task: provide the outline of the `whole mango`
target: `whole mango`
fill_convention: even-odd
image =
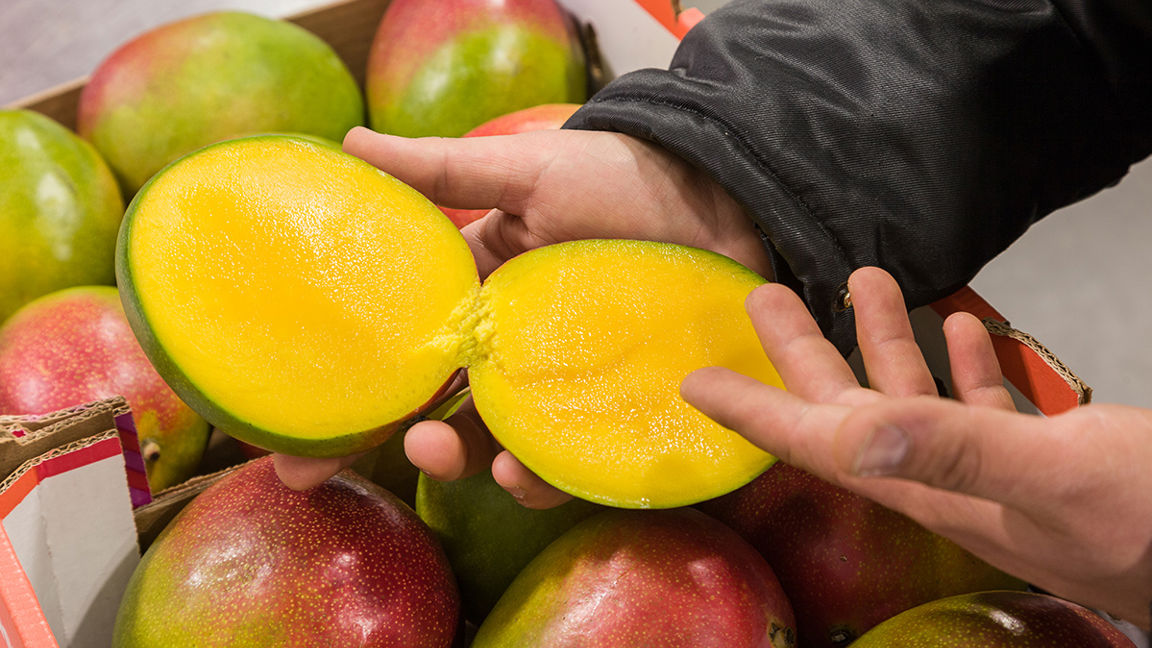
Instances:
[[[0,219],[0,323],[24,304],[42,295],[70,286],[114,283],[114,256],[117,232],[124,212],[124,204],[112,172],[94,148],[64,127],[44,115],[27,110],[0,110]]]
[[[364,123],[363,97],[353,77],[332,48],[317,36],[291,23],[231,10],[200,15],[160,26],[124,44],[100,64],[81,94],[77,130],[103,154],[118,177],[127,196],[133,194],[156,172],[182,155],[215,142],[249,134],[288,132],[312,135],[339,142],[350,128]]]
[[[392,0],[379,26],[368,61],[366,86],[371,125],[377,131],[409,137],[433,136],[458,137],[487,120],[527,107],[550,103],[583,103],[587,94],[587,74],[583,51],[569,18],[554,0],[438,0],[433,3],[422,0]]]
[[[277,478],[270,456],[250,462],[218,481],[190,502],[151,545],[133,574],[122,602],[115,628],[114,648],[336,647],[387,648],[449,648],[458,624],[459,601],[454,580],[439,544],[413,511],[389,493],[351,473],[341,474],[306,492],[289,490]]]
[[[130,406],[140,442],[150,489],[155,493],[190,478],[198,467],[208,441],[209,425],[173,392],[152,366],[132,332],[115,286],[85,286],[66,289],[44,296],[24,306],[0,327],[0,414],[42,414],[117,395],[124,396]]]

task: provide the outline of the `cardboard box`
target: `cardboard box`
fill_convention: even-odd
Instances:
[[[101,509],[117,520],[114,526],[100,526],[100,537],[87,545],[91,552],[80,561],[67,566],[44,563],[45,554],[18,550],[0,533],[0,646],[47,648],[55,646],[107,646],[106,635],[78,636],[77,617],[104,632],[110,625],[108,602],[123,587],[124,569],[135,560],[123,552],[125,547],[137,548],[137,533],[145,544],[192,497],[217,478],[219,474],[201,477],[170,490],[136,511],[135,527],[131,525],[131,494],[127,487]],[[986,320],[1009,387],[1021,410],[1051,415],[1088,402],[1091,390],[1035,339],[1008,326],[1003,317],[972,290],[965,290],[913,313],[914,328],[934,374],[947,392],[951,388],[940,324],[945,316],[956,311],[969,311]],[[702,17],[698,10],[678,11],[674,0],[559,0],[578,19],[586,40],[594,45],[597,73],[605,78],[643,67],[665,67],[684,33]],[[330,43],[362,84],[370,43],[389,0],[347,0],[289,18]],[[80,79],[10,105],[39,111],[74,129],[79,95],[87,79]],[[86,537],[94,530],[82,520],[54,510],[44,510],[45,527],[69,527],[72,535]],[[84,415],[96,418],[75,429],[104,428],[104,432],[81,436],[92,442],[84,448],[100,447],[109,453],[108,420],[90,411]],[[55,602],[56,588],[98,587],[100,596],[81,601]],[[66,487],[77,493],[92,490],[97,483],[112,484],[108,476],[88,477],[77,472]],[[0,505],[14,496],[0,489]],[[61,451],[71,443],[62,436],[57,439]],[[47,576],[39,587],[35,575],[42,572]]]

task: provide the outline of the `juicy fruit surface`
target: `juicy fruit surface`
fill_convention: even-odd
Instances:
[[[520,574],[479,629],[472,648],[518,648],[528,646],[547,646],[551,648],[615,648],[623,646],[659,646],[663,648],[795,648],[796,638],[792,612],[768,564],[732,531],[698,511],[682,509],[658,511],[606,511],[583,521],[546,548]]]
[[[331,47],[311,33],[291,23],[240,12],[221,11],[185,19],[156,28],[127,43],[101,63],[83,92],[77,130],[101,151],[130,195],[164,165],[195,149],[228,138],[268,132],[305,133],[339,141],[349,129],[364,122],[363,99],[355,80]]]
[[[113,253],[124,206],[116,181],[105,162],[89,144],[47,117],[30,111],[0,109],[0,282],[0,323],[23,304],[37,297],[69,286],[114,283]]]
[[[448,648],[457,625],[458,601],[454,581],[439,546],[414,513],[391,495],[362,480],[338,476],[307,492],[290,491],[278,481],[269,457],[247,465],[219,481],[190,503],[151,546],[132,576],[116,622],[115,648],[179,648],[361,646],[368,648]]]
[[[112,396],[123,395],[130,406],[141,445],[153,451],[143,453],[150,490],[157,492],[189,478],[198,467],[208,440],[208,424],[179,399],[152,367],[129,327],[116,288],[108,286],[85,286],[54,292],[25,305],[0,328],[0,414],[43,414]]]
[[[476,333],[479,356],[470,363],[469,375],[476,407],[498,441],[541,477],[570,494],[612,506],[668,508],[717,496],[746,483],[769,466],[774,458],[688,405],[679,395],[679,385],[689,372],[707,366],[723,366],[781,388],[781,380],[763,352],[743,305],[749,292],[765,280],[726,257],[691,248],[639,241],[593,240],[548,246],[507,262],[487,279],[480,300],[485,319]]]
[[[120,242],[118,271],[133,325],[154,363],[182,396],[216,426],[255,445],[294,454],[348,454],[381,441],[377,431],[402,420],[428,402],[459,365],[458,319],[479,285],[472,256],[456,228],[432,204],[410,188],[361,161],[322,144],[295,137],[271,136],[236,140],[209,147],[178,162],[144,188],[129,209]]]
[[[989,591],[951,597],[927,603],[900,614],[875,627],[851,645],[858,648],[967,648],[973,646],[998,648],[1134,648],[1134,644],[1117,629],[1094,612],[1073,603],[1054,597],[1036,593],[1001,591]]]
[[[479,124],[512,111],[544,103],[584,101],[586,94],[586,76],[582,51],[555,0],[516,0],[496,3],[489,0],[439,0],[434,11],[420,0],[394,0],[383,18],[373,43],[367,74],[367,95],[373,129],[407,137],[434,136],[458,137]]]

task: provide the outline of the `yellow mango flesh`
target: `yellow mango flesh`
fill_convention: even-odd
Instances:
[[[679,384],[693,369],[721,365],[778,387],[783,384],[761,348],[743,306],[746,295],[764,280],[726,257],[690,248],[632,241],[583,241],[539,249],[506,263],[487,280],[481,293],[481,316],[469,376],[477,409],[498,440],[528,467],[564,491],[605,504],[628,507],[671,507],[725,493],[757,476],[774,459],[691,407],[679,396]]]
[[[199,393],[190,400],[210,402],[221,417],[283,437],[307,441],[342,436],[393,424],[424,407],[460,364],[458,319],[472,302],[479,284],[471,254],[456,228],[432,204],[406,185],[331,147],[296,138],[254,138],[211,147],[178,162],[145,188],[131,209],[132,221],[124,242],[135,299],[157,345]],[[304,444],[301,453],[326,454]],[[262,436],[251,442],[275,446]]]

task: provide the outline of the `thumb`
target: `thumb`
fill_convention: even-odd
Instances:
[[[1049,466],[1059,466],[1059,461],[1045,459],[1045,455],[1061,451],[1058,444],[1049,439],[1044,418],[992,408],[972,406],[933,397],[913,397],[888,400],[858,409],[848,416],[839,429],[835,442],[838,463],[846,474],[862,477],[893,477],[916,481],[936,488],[991,500],[1013,507],[1030,507],[1035,505],[1038,493],[1050,487]]]

